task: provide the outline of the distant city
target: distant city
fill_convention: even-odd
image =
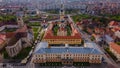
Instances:
[[[103,12],[104,13],[119,14],[120,12],[120,1],[118,0],[64,0],[63,2],[66,10],[67,9],[77,9],[82,12],[84,13],[88,12],[86,13],[94,14],[98,14]],[[11,7],[11,8],[16,6],[28,8],[27,9],[33,10],[37,9],[42,10],[59,9],[60,9],[60,0],[33,0],[35,1],[31,0],[1,0],[1,2],[0,0],[1,4],[0,8]]]

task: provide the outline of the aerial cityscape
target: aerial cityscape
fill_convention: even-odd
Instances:
[[[0,0],[0,68],[120,68],[120,0]]]

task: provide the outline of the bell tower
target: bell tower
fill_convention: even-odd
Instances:
[[[64,21],[65,12],[64,7],[63,1],[61,0],[60,12],[60,21]]]
[[[22,17],[18,17],[17,20],[19,27],[23,27],[24,25],[24,23]]]

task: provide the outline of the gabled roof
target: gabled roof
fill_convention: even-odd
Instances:
[[[6,38],[6,35],[2,34],[0,34],[0,45],[5,42]]]
[[[81,39],[81,35],[79,33],[75,33],[75,35],[73,36],[55,36],[51,33],[53,32],[49,30],[48,33],[47,31],[44,37],[44,39]]]
[[[108,24],[111,26],[118,26],[119,24],[119,23],[115,21],[112,21]]]
[[[113,42],[112,42],[109,44],[111,48],[115,50],[116,52],[120,54],[120,46]]]
[[[44,39],[81,39],[81,36],[79,32],[75,29],[74,28],[72,25],[71,23],[71,25],[72,31],[74,35],[70,36],[54,36],[52,32],[52,29],[53,25],[51,24],[46,32],[44,36]]]
[[[18,32],[26,32],[27,30],[27,26],[25,24],[23,27],[15,31]]]
[[[11,37],[15,36],[16,33],[14,32],[7,32],[6,34],[6,38],[13,38]]]

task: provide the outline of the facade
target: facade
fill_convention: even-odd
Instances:
[[[66,19],[64,13],[64,6],[62,3],[60,13],[60,20],[55,22],[50,23],[44,34],[42,42],[38,43],[34,51],[32,56],[31,63],[40,64],[55,63],[59,63],[63,65],[73,65],[80,62],[95,63],[101,63],[102,61],[102,54],[96,46],[92,44],[91,45],[90,43],[91,47],[87,47],[88,43],[86,43],[85,47],[69,47],[69,44],[74,44],[72,45],[81,44],[81,35],[76,28],[72,25],[75,25],[69,21],[71,20]],[[65,44],[65,46],[50,46],[50,44]]]
[[[21,51],[22,47],[21,44],[22,46],[21,40],[19,40],[12,46],[7,46],[6,49],[7,52],[10,57],[14,57],[15,56]]]
[[[108,45],[110,45],[110,50],[116,57],[119,62],[120,60],[120,46],[113,42],[112,42]]]
[[[22,18],[18,18],[17,21],[18,22],[4,22],[0,23],[0,31],[5,30],[3,29],[7,28],[10,29],[8,28],[12,29],[10,28],[16,28],[23,27],[20,25],[24,25]]]
[[[6,48],[6,50],[9,56],[12,57],[16,56],[22,49],[23,48],[27,47],[32,46],[33,38],[32,34],[27,30],[29,30],[26,25],[16,31],[16,33],[8,42]]]
[[[4,23],[0,24],[0,31],[4,30],[6,28],[18,28],[19,27],[17,23],[5,23],[3,24]]]
[[[51,30],[52,30],[52,28],[48,28],[46,32],[45,33],[44,38],[43,36],[43,41],[46,41],[50,44],[81,44],[81,37],[79,33],[75,30],[73,32],[72,36],[63,36],[67,33],[63,32],[63,34],[60,33],[60,36],[54,36]]]
[[[101,63],[102,61],[102,53],[98,51],[98,50],[94,48],[84,47],[54,47],[48,48],[48,43],[46,42],[40,42],[42,43],[38,43],[37,47],[33,55],[31,63],[40,63],[55,62],[60,62],[64,65],[71,65],[75,63],[76,62],[82,62],[97,63]]]
[[[73,27],[73,24],[70,24],[70,26],[72,30],[71,29],[72,32],[70,36],[67,36],[66,34],[65,27],[63,27],[61,26],[57,34],[59,35],[56,36],[54,35],[52,29],[54,24],[52,23],[51,23],[48,28],[47,31],[46,31],[42,41],[45,41],[49,43],[50,44],[81,44],[81,36],[79,32]],[[60,32],[61,32],[61,33],[60,34]]]

